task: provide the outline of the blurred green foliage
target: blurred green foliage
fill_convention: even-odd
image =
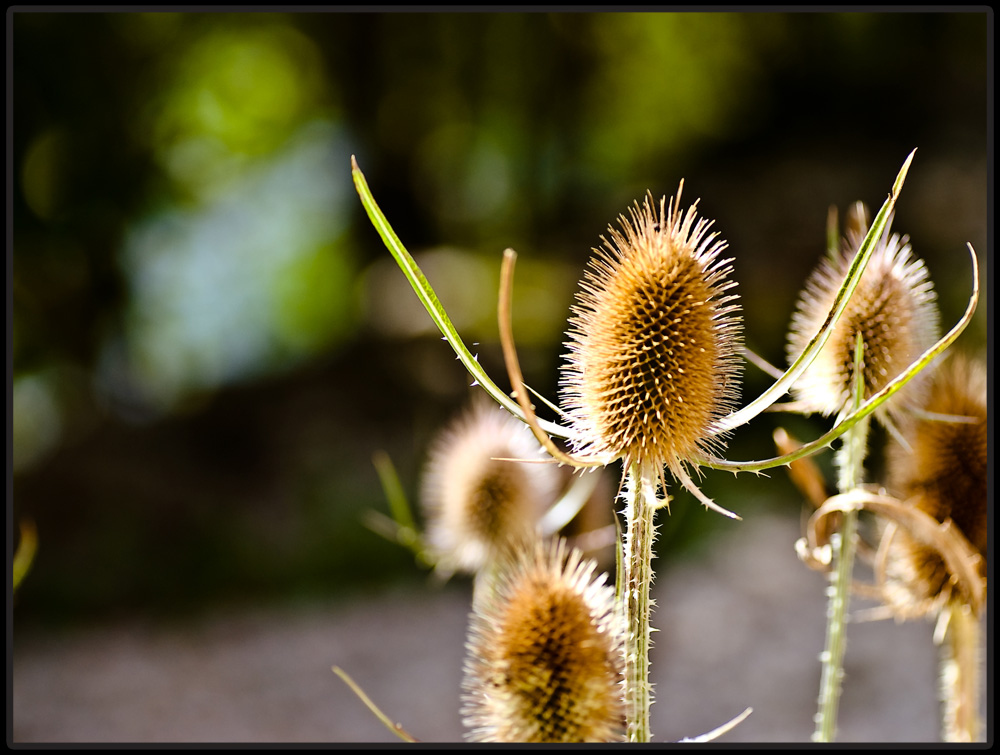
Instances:
[[[350,183],[350,154],[356,154],[377,199],[486,367],[503,386],[494,312],[500,253],[508,245],[521,253],[515,285],[515,325],[527,381],[554,399],[566,317],[583,266],[610,222],[646,192],[674,194],[679,181],[730,244],[751,347],[773,362],[782,362],[785,331],[798,290],[823,251],[827,209],[860,200],[879,206],[905,154],[919,148],[894,223],[929,265],[947,325],[960,315],[970,288],[964,243],[974,243],[987,280],[987,13],[83,13],[18,11],[11,13],[13,274],[9,278],[13,487],[8,523],[30,516],[43,544],[18,596],[18,616],[75,619],[121,610],[195,608],[220,599],[330,595],[418,573],[407,554],[361,527],[362,510],[386,507],[370,455],[388,451],[413,499],[426,446],[436,429],[471,396],[467,378],[433,329],[368,223]],[[709,476],[704,489],[745,518],[764,505],[799,514],[800,500],[780,473],[767,480]],[[710,545],[697,534],[723,525],[681,493],[662,523],[661,556]],[[770,414],[731,441],[732,458],[772,456]],[[976,351],[986,346],[986,295],[961,344]],[[756,394],[768,379],[749,366],[744,395]],[[817,423],[789,421],[802,438],[816,434]]]

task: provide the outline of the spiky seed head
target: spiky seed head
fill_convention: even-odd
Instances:
[[[889,235],[890,219],[885,232],[873,252],[857,287],[830,337],[816,358],[793,386],[793,395],[809,409],[827,416],[843,412],[853,396],[856,337],[860,332],[863,348],[862,379],[865,399],[870,397],[903,371],[937,339],[938,323],[935,292],[924,263],[915,257],[906,236]],[[867,232],[866,209],[858,202],[840,250],[826,257],[811,275],[800,297],[789,332],[787,350],[790,365],[803,352],[808,342],[821,328],[853,259]],[[919,402],[926,382],[921,372],[880,408],[879,417]]]
[[[538,460],[544,458],[541,448],[527,427],[495,404],[477,401],[448,425],[437,437],[432,445],[422,480],[421,499],[426,519],[426,536],[433,556],[442,567],[471,573],[479,570],[507,547],[533,537],[538,521],[555,497],[561,480],[555,465],[540,463],[520,463],[509,459]]]
[[[737,397],[741,321],[735,294],[727,293],[736,283],[728,278],[731,260],[718,257],[728,245],[709,229],[712,221],[697,217],[696,203],[683,212],[679,209],[682,185],[667,207],[665,196],[657,208],[651,195],[630,209],[630,219],[620,215],[618,228],[610,227],[602,248],[595,250],[574,305],[561,386],[578,453],[633,462],[651,469],[677,469],[682,461],[719,443],[709,435],[714,422],[730,410]]]
[[[620,741],[624,733],[623,683],[623,628],[620,614],[615,610],[613,589],[605,584],[606,574],[594,579],[595,562],[582,560],[579,550],[568,553],[563,539],[522,551],[517,559],[510,561],[490,599],[480,602],[471,616],[463,688],[463,714],[470,741],[491,742],[597,742]]]
[[[887,453],[887,471],[889,490],[897,497],[914,505],[940,522],[951,520],[983,558],[979,565],[984,568],[988,542],[987,507],[987,372],[984,363],[956,353],[934,372],[925,407],[928,413],[974,418],[975,422],[950,422],[919,416],[912,418],[901,428],[909,447],[892,440]],[[936,552],[912,538],[901,527],[891,542],[886,570],[888,600],[903,614],[921,613],[933,608],[948,596],[951,577],[943,561]]]

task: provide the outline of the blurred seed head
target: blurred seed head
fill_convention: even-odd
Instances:
[[[984,363],[955,354],[934,372],[925,409],[929,412],[975,418],[977,422],[950,422],[914,417],[901,429],[910,448],[892,440],[887,453],[888,488],[898,498],[912,504],[940,522],[951,520],[982,557],[980,573],[985,576],[985,561],[988,543],[987,506],[987,371]],[[921,614],[933,609],[946,599],[950,592],[951,577],[941,557],[932,549],[917,541],[900,528],[890,541],[886,569],[886,598],[903,615]]]
[[[605,584],[606,575],[593,578],[595,563],[583,559],[576,549],[567,554],[565,540],[560,540],[523,550],[504,570],[495,593],[477,606],[470,620],[462,711],[471,742],[597,742],[620,741],[624,734],[623,679],[623,623],[614,606],[614,590]]]
[[[503,459],[542,460],[544,454],[528,428],[500,407],[488,402],[476,402],[447,426],[434,441],[423,476],[421,499],[427,522],[426,535],[433,556],[442,567],[472,573],[497,558],[507,548],[534,538],[537,522],[555,498],[561,479],[555,464],[523,463]]]
[[[561,385],[574,436],[572,441],[579,454],[620,458],[650,469],[678,469],[683,460],[720,442],[709,437],[713,422],[728,412],[737,400],[741,320],[732,287],[730,259],[718,259],[727,244],[709,231],[711,221],[697,218],[696,203],[682,213],[679,207],[682,185],[667,207],[665,196],[657,208],[651,195],[630,209],[630,219],[622,215],[590,262],[574,306]]]
[[[857,287],[830,337],[819,354],[792,388],[794,396],[809,409],[827,416],[842,412],[851,400],[854,381],[855,341],[860,332],[863,346],[862,376],[865,400],[870,397],[903,371],[925,350],[937,340],[938,318],[935,293],[924,262],[914,257],[907,237],[889,233],[891,217],[886,231],[874,250]],[[852,211],[841,249],[826,257],[809,278],[794,313],[786,346],[790,364],[803,352],[808,342],[821,328],[853,259],[868,230],[867,210],[859,202]],[[903,406],[919,404],[926,384],[925,371],[913,379],[880,408],[879,416],[885,418],[887,410],[896,414]]]

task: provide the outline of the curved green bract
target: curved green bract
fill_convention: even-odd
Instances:
[[[496,385],[481,367],[475,357],[465,345],[419,266],[403,245],[373,198],[363,174],[352,155],[352,175],[356,189],[371,221],[433,321],[467,370],[481,387],[495,400],[511,413],[523,420],[524,416],[518,404]],[[556,424],[539,419],[539,423],[546,432],[557,437],[568,437],[568,431]]]
[[[744,408],[719,420],[712,429],[712,434],[716,435],[728,432],[748,422],[770,406],[781,397],[809,366],[824,346],[858,284],[870,257],[883,234],[890,217],[916,150],[908,155],[898,174],[888,198],[876,216],[853,261],[823,325],[792,365],[772,386]]]
[[[811,455],[823,449],[875,411],[886,401],[946,350],[958,337],[970,322],[978,302],[979,288],[978,262],[974,249],[969,245],[973,266],[973,291],[964,315],[948,333],[928,349],[905,370],[820,438],[804,445],[791,454],[756,462],[740,462],[728,461],[704,454],[693,461],[710,468],[734,472],[756,472],[788,464]]]

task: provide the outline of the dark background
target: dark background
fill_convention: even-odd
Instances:
[[[355,154],[377,200],[409,250],[417,255],[461,333],[499,385],[506,386],[495,326],[496,281],[503,248],[519,250],[515,324],[526,380],[554,399],[568,307],[589,255],[608,225],[646,192],[673,195],[679,182],[730,245],[749,347],[780,364],[786,330],[800,287],[824,251],[827,211],[862,199],[876,211],[909,151],[919,148],[897,207],[894,229],[910,236],[939,293],[943,330],[958,320],[971,289],[967,241],[977,250],[983,282],[990,279],[987,234],[989,85],[986,13],[446,13],[8,13],[10,103],[8,334],[9,413],[8,532],[30,519],[40,533],[36,561],[16,597],[14,621],[67,625],[126,615],[183,616],[231,602],[256,604],[334,598],[424,576],[411,554],[363,527],[363,511],[388,511],[371,455],[388,452],[412,501],[432,435],[470,398],[469,379],[433,328],[366,217],[351,183],[350,156]],[[702,489],[747,519],[764,510],[799,518],[804,504],[779,469],[769,479],[707,472]],[[658,569],[710,543],[714,531],[736,527],[677,490],[670,517],[661,516]],[[774,456],[770,435],[779,420],[805,439],[821,433],[823,422],[765,415],[731,439],[730,459]],[[979,309],[958,347],[985,356],[988,293],[984,288]],[[745,369],[744,401],[769,384],[759,369]]]

